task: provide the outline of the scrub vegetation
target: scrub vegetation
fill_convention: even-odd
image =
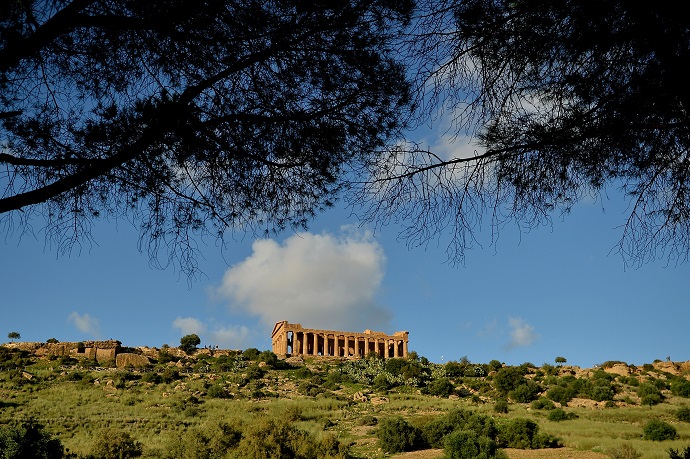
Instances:
[[[407,451],[429,450],[429,457],[466,458],[511,458],[521,450],[553,451],[555,458],[562,446],[573,453],[595,453],[614,458],[656,458],[681,457],[690,445],[690,400],[685,389],[690,370],[683,365],[662,362],[636,367],[612,361],[591,370],[568,366],[536,365],[504,366],[500,362],[472,363],[466,358],[438,365],[412,353],[409,358],[383,360],[375,357],[359,360],[302,358],[278,359],[272,352],[253,349],[238,351],[199,350],[191,355],[164,346],[146,368],[118,368],[65,357],[35,357],[12,343],[0,348],[0,458],[14,458],[29,451],[32,457],[84,459],[137,457],[174,459],[193,458],[381,458]]]

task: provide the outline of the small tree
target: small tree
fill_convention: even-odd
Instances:
[[[13,341],[21,338],[21,337],[20,333],[19,333],[15,331],[11,332],[7,335],[9,339]]]
[[[180,347],[185,353],[190,354],[195,351],[197,346],[201,343],[199,336],[195,334],[190,334],[183,336],[180,340]]]
[[[555,363],[556,363],[560,366],[565,363],[567,362],[566,358],[562,357],[563,356],[559,356],[555,358]]]

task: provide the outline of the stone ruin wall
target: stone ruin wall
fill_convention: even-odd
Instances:
[[[286,321],[282,321],[275,324],[272,334],[272,347],[275,354],[282,357],[301,355],[325,357],[358,358],[366,357],[369,353],[374,353],[383,358],[389,358],[408,357],[409,331],[400,331],[391,335],[366,329],[363,333],[312,329],[304,328],[299,324],[291,324]]]
[[[109,362],[115,362],[118,367],[129,365],[136,366],[144,366],[149,363],[148,358],[134,354],[124,353],[123,349],[120,341],[114,340],[97,341],[90,340],[81,342],[62,342],[54,343],[30,342],[6,343],[4,346],[29,352],[34,355],[40,357],[70,357],[80,359],[88,359],[103,364]]]

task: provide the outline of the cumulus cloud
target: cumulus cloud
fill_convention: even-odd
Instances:
[[[293,323],[301,323],[306,327],[359,331],[367,328],[384,330],[390,324],[391,313],[375,300],[383,278],[386,260],[382,247],[372,239],[371,234],[354,231],[350,228],[343,228],[341,235],[302,233],[297,234],[280,243],[269,239],[255,241],[251,255],[239,264],[227,270],[216,293],[227,301],[232,312],[258,317],[264,325],[269,326],[280,320],[287,320]]]
[[[78,330],[91,336],[95,338],[100,338],[100,325],[98,319],[92,317],[87,313],[82,315],[76,312],[72,312],[68,317],[68,321],[74,325]]]
[[[245,348],[252,333],[247,326],[218,324],[213,322],[207,323],[199,319],[191,317],[179,317],[174,320],[172,325],[180,331],[181,335],[196,334],[200,337],[203,344],[211,346],[217,345],[221,348],[226,349],[241,349]]]
[[[531,345],[538,337],[534,330],[534,327],[528,324],[519,318],[509,318],[509,325],[511,330],[510,334],[511,340],[505,345],[508,350],[520,347],[525,347]]]
[[[195,334],[199,335],[203,333],[206,328],[204,324],[198,319],[190,317],[177,317],[173,322],[173,327],[179,329],[183,335],[191,334]]]

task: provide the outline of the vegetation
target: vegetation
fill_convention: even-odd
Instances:
[[[13,341],[21,338],[21,337],[20,333],[19,333],[15,331],[8,333],[8,338]]]
[[[233,457],[278,457],[278,450],[296,457],[381,458],[382,451],[399,451],[441,447],[449,458],[473,454],[485,457],[503,457],[502,448],[550,448],[562,445],[577,449],[605,451],[620,458],[632,458],[625,444],[651,459],[667,458],[670,447],[682,452],[690,435],[690,424],[681,421],[687,408],[686,399],[668,389],[680,375],[663,374],[652,367],[619,378],[596,370],[575,375],[548,367],[537,368],[531,365],[501,366],[496,373],[476,376],[491,366],[462,359],[449,367],[422,359],[307,360],[296,367],[277,358],[272,352],[249,348],[243,352],[215,351],[187,355],[170,347],[151,352],[153,356],[168,355],[172,360],[151,358],[153,363],[145,370],[105,368],[78,359],[39,358],[15,348],[0,346],[0,426],[18,443],[16,432],[30,419],[40,426],[46,440],[58,440],[71,459],[114,456],[175,459]],[[637,393],[640,386],[645,391],[663,390],[665,397],[658,405],[640,405]],[[537,384],[543,396],[526,403],[513,398],[514,392]],[[611,387],[613,400],[594,401],[595,387]],[[565,405],[551,397],[560,390],[568,392],[570,398]],[[646,426],[652,420],[663,421],[675,429],[676,435],[655,423]]]
[[[180,340],[180,349],[184,351],[187,354],[191,354],[195,351],[197,346],[202,342],[197,334],[189,334],[184,336]]]

